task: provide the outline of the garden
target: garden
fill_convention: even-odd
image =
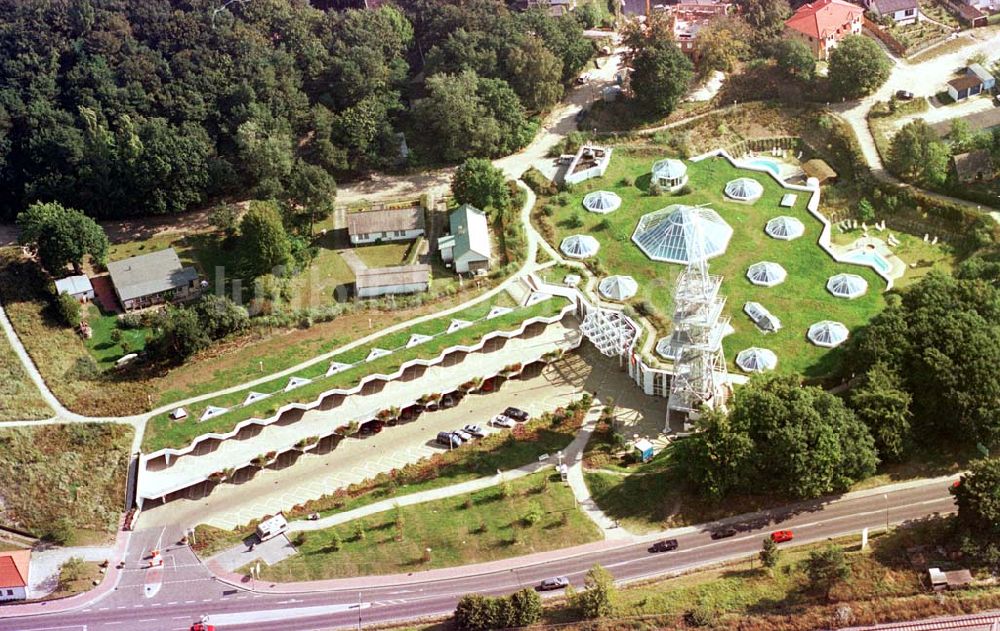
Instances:
[[[842,350],[819,348],[808,343],[804,334],[810,325],[821,320],[838,320],[854,331],[883,308],[885,282],[867,267],[837,263],[816,244],[823,225],[805,209],[809,194],[798,190],[795,204],[789,208],[778,207],[782,195],[788,192],[767,176],[734,167],[721,157],[686,163],[690,182],[676,194],[650,195],[649,188],[651,163],[668,155],[664,148],[651,144],[618,146],[605,177],[584,182],[570,191],[540,200],[535,220],[555,248],[567,235],[591,234],[600,242],[600,252],[588,262],[596,275],[627,274],[638,280],[639,292],[632,303],[637,310],[652,315],[661,335],[668,335],[674,281],[682,266],[650,260],[630,239],[641,216],[674,204],[709,205],[734,229],[727,251],[709,262],[710,273],[725,276],[721,293],[727,297],[726,311],[736,332],[723,341],[731,365],[737,351],[753,346],[769,348],[778,355],[777,371],[801,373],[817,379],[835,372]],[[869,290],[864,296],[851,300],[835,298],[825,290],[828,277],[841,273],[858,274],[868,282]],[[747,267],[758,261],[776,261],[789,273],[786,282],[770,288],[754,286],[746,278]],[[723,197],[724,184],[739,177],[752,177],[764,186],[763,196],[752,204],[735,202]],[[791,241],[774,240],[763,231],[766,221],[781,214],[795,217],[805,225],[805,236]],[[741,312],[745,301],[758,301],[780,319],[784,327],[778,332],[764,334]],[[605,216],[586,212],[581,204],[584,194],[598,190],[612,191],[622,198],[621,208]]]

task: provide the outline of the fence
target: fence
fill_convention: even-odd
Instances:
[[[863,27],[868,30],[887,46],[893,53],[900,56],[904,56],[907,50],[906,46],[897,40],[887,31],[880,25],[870,20],[867,16],[863,16]]]
[[[776,148],[783,150],[797,151],[803,149],[803,143],[800,137],[794,136],[780,136],[782,137],[759,138],[743,140],[731,145],[725,149],[726,153],[732,156],[742,156],[749,152],[766,152]]]

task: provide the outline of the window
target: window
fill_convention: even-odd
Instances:
[[[915,9],[911,8],[905,10],[904,15],[908,17],[914,15],[915,13]]]
[[[12,589],[8,589],[7,591],[7,595],[10,596],[14,595],[13,594],[13,590]]]

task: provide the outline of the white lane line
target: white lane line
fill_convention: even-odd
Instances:
[[[212,623],[219,627],[226,625],[235,625],[285,620],[287,619],[320,616],[355,610],[359,609],[359,603],[354,604],[314,606],[298,608],[250,611],[237,613],[213,614],[211,618]],[[370,608],[371,603],[360,603],[360,608],[365,609]]]

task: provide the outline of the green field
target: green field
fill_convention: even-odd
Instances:
[[[18,358],[11,347],[5,335],[0,332],[0,420],[36,420],[50,417],[52,414],[35,385],[29,378]]]
[[[490,561],[566,547],[601,540],[600,530],[576,507],[571,490],[560,481],[552,469],[477,492],[392,510],[316,532],[308,532],[296,555],[273,566],[261,567],[261,579],[288,582],[365,575],[406,572]],[[331,544],[335,533],[341,540],[340,550]],[[527,518],[533,512],[537,519],[531,524]]]
[[[114,367],[116,361],[126,354],[120,342],[115,342],[112,338],[112,332],[118,328],[118,318],[113,315],[104,315],[96,305],[91,304],[86,307],[87,311],[86,321],[91,325],[92,338],[84,340],[84,343],[102,370]],[[121,329],[122,340],[128,344],[128,353],[137,353],[145,348],[147,337],[151,332],[147,327],[137,329]]]
[[[386,335],[371,342],[312,365],[297,372],[295,376],[315,381],[286,393],[280,392],[289,381],[289,375],[252,387],[254,391],[266,393],[279,392],[273,396],[202,422],[198,420],[203,410],[209,406],[232,407],[243,401],[251,389],[242,390],[199,402],[188,407],[189,417],[181,422],[170,420],[168,412],[154,417],[148,423],[143,439],[143,451],[150,452],[168,447],[181,448],[198,436],[207,433],[228,431],[239,422],[248,418],[271,416],[281,404],[296,401],[310,401],[329,389],[352,387],[369,374],[394,372],[405,362],[418,357],[435,357],[447,347],[474,342],[489,332],[514,329],[523,321],[536,316],[553,316],[568,304],[563,298],[550,299],[527,308],[520,308],[490,320],[483,320],[449,334],[442,335],[453,318],[472,321],[484,318],[493,306],[510,306],[511,300],[503,294],[494,300],[482,302],[457,313],[417,324],[402,331]],[[376,347],[389,350],[400,349],[391,354],[359,365],[328,377],[324,376],[331,362],[335,361],[352,365],[365,359],[371,350]],[[438,335],[432,339],[411,348],[403,348],[413,334]]]
[[[672,288],[681,265],[651,261],[630,239],[641,215],[678,203],[691,205],[710,204],[735,230],[726,252],[710,261],[710,273],[725,276],[722,293],[728,297],[726,311],[731,317],[735,333],[724,340],[724,347],[732,369],[736,352],[754,345],[769,348],[779,356],[778,371],[820,377],[830,374],[839,362],[842,349],[827,350],[811,345],[805,336],[808,326],[822,319],[838,320],[854,331],[884,307],[885,282],[867,267],[835,263],[816,243],[823,225],[806,211],[807,194],[800,191],[794,208],[779,208],[778,202],[785,191],[769,177],[733,167],[723,158],[711,158],[698,163],[688,162],[689,194],[651,196],[647,193],[651,163],[667,155],[659,147],[617,147],[606,175],[574,187],[566,205],[560,206],[552,198],[538,203],[556,206],[550,220],[555,224],[556,246],[568,235],[585,233],[595,236],[602,246],[596,258],[609,274],[630,274],[639,282],[640,290],[634,301],[646,301],[665,317],[672,312]],[[832,297],[824,287],[829,276],[842,272],[857,274],[868,280],[869,290],[865,296],[850,301]],[[788,271],[788,280],[772,289],[753,286],[744,276],[749,265],[762,260],[778,262]],[[752,177],[764,185],[764,196],[752,205],[729,201],[722,195],[725,183],[737,177]],[[799,218],[807,228],[804,237],[791,241],[774,240],[764,233],[764,224],[771,218],[785,214]],[[583,211],[582,197],[592,190],[611,190],[622,196],[622,207],[609,215],[599,215]],[[783,330],[765,335],[754,326],[742,311],[745,302],[753,300],[764,305],[783,322]],[[579,216],[583,225],[572,229],[571,216]]]

